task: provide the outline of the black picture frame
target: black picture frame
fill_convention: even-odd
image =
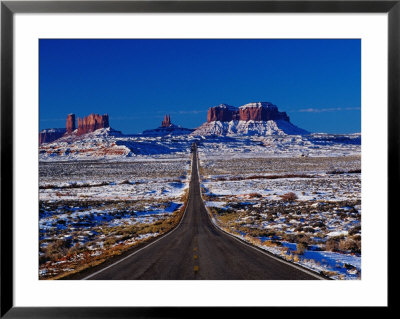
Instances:
[[[1,1],[1,280],[1,317],[12,318],[101,318],[163,317],[172,318],[212,314],[218,316],[226,316],[226,308],[204,308],[194,310],[189,307],[146,308],[142,307],[35,307],[27,308],[14,306],[13,297],[13,162],[13,22],[15,13],[97,13],[142,12],[184,13],[195,12],[248,12],[291,13],[295,12],[330,13],[388,13],[388,19],[388,165],[388,219],[391,213],[399,212],[396,198],[399,185],[399,159],[400,129],[399,122],[400,82],[400,0],[392,1],[372,1],[368,0],[350,1],[312,1],[314,0],[302,1],[260,0],[262,1]],[[249,308],[234,309],[236,315],[248,316]],[[390,297],[387,304],[390,309]],[[388,246],[390,241],[388,236]]]

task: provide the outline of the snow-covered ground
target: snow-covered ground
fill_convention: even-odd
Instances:
[[[199,143],[198,141],[200,158],[215,159],[219,159],[241,158],[245,157],[252,158],[258,157],[263,158],[278,157],[280,158],[287,157],[291,158],[296,157],[335,157],[355,155],[359,155],[361,151],[361,134],[336,135],[330,134],[315,133],[308,135],[282,135],[260,136],[228,136],[200,137]]]
[[[190,145],[197,139],[189,135],[177,136],[130,135],[123,135],[114,131],[110,128],[105,128],[80,136],[74,134],[63,137],[53,142],[40,145],[39,150],[39,157],[40,161],[111,161],[154,160],[161,159],[175,160],[177,158],[188,158],[190,151]]]
[[[297,135],[308,134],[310,133],[298,127],[287,121],[281,120],[259,121],[250,120],[248,121],[233,120],[228,122],[214,121],[205,123],[195,130],[191,135],[218,135],[233,136],[245,134],[248,135],[259,135],[263,136],[268,135],[274,135],[283,136],[287,134],[292,135]]]
[[[306,135],[288,135],[284,134],[264,135],[245,135],[219,136],[213,135],[204,136],[196,134],[164,136],[140,135],[123,135],[107,127],[79,137],[73,134],[59,139],[51,143],[42,144],[39,148],[39,161],[92,161],[96,160],[109,161],[153,160],[162,159],[172,159],[189,156],[190,147],[193,142],[197,142],[200,156],[226,158],[237,157],[333,157],[360,154],[361,148],[361,134],[354,134],[338,135],[317,133]],[[266,123],[265,131],[259,133],[267,134],[270,124]]]
[[[198,144],[203,191],[206,203],[215,221],[236,235],[255,241],[263,247],[314,270],[323,271],[332,278],[351,279],[360,278],[361,240],[361,138],[360,134],[259,135],[204,136],[195,134],[166,136],[135,135],[127,136],[107,127],[79,137],[73,134],[39,147],[40,173],[39,197],[40,257],[47,266],[40,269],[41,277],[46,278],[59,274],[63,265],[72,269],[75,263],[87,263],[93,257],[101,256],[105,249],[109,252],[120,245],[130,245],[159,234],[159,228],[181,208],[189,180],[190,146],[194,141]],[[61,254],[59,259],[50,263],[47,257]],[[66,255],[75,257],[66,260]],[[264,127],[267,131],[274,127]]]
[[[39,193],[39,236],[40,278],[50,278],[72,271],[89,263],[96,262],[151,237],[158,236],[170,227],[170,220],[176,218],[176,213],[182,208],[184,195],[187,191],[190,178],[189,173],[190,157],[178,157],[168,160],[139,160],[128,162],[76,161],[40,162],[39,171],[40,178]]]
[[[188,181],[188,174],[190,163],[190,157],[177,157],[170,160],[138,160],[127,162],[75,161],[67,162],[41,162],[39,172],[40,182],[39,187],[41,200],[49,201],[66,200],[118,200],[143,200],[155,198],[168,200],[180,196]]]
[[[327,174],[310,177],[298,178],[277,178],[271,179],[265,178],[254,178],[248,180],[230,181],[218,181],[206,180],[203,184],[207,194],[212,194],[218,196],[234,196],[238,198],[246,198],[247,194],[255,193],[272,200],[281,200],[281,196],[289,192],[293,192],[296,196],[298,200],[308,200],[316,201],[321,200],[330,201],[334,201],[350,199],[360,199],[360,173],[357,174],[349,174],[331,175]]]
[[[361,275],[361,164],[359,155],[335,157],[267,158],[232,157],[223,161],[217,152],[208,158],[204,153],[200,160],[203,195],[214,222],[225,230],[270,252],[318,272],[322,272],[333,279],[359,279]]]

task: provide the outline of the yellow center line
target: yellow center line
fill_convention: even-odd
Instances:
[[[194,266],[194,272],[200,271],[199,270],[199,266],[195,265],[197,266]]]

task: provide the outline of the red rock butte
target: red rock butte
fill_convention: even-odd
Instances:
[[[170,115],[165,115],[163,122],[162,120],[162,125],[160,126],[164,127],[168,127],[172,124],[171,123]]]
[[[111,127],[109,125],[109,118],[108,114],[101,115],[97,114],[91,114],[83,118],[78,118],[78,125],[77,136],[82,135],[87,133],[92,132],[98,129]],[[66,122],[66,128],[45,129],[39,132],[39,144],[45,143],[49,143],[55,140],[60,138],[65,135],[69,135],[73,133],[76,129],[75,114],[70,113],[72,114],[68,114]]]
[[[108,128],[109,126],[109,118],[108,114],[101,115],[97,114],[91,114],[83,118],[78,118],[78,127],[77,135],[82,135],[87,133],[92,132],[98,129],[104,128]]]
[[[228,122],[233,120],[248,121],[252,120],[255,121],[281,120],[290,121],[289,117],[287,116],[286,112],[279,112],[276,106],[268,102],[259,102],[255,103],[250,103],[242,106],[238,108],[230,105],[224,104],[209,108],[207,116],[207,122],[218,121],[224,122]]]
[[[75,114],[68,114],[66,124],[66,130],[67,134],[71,134],[76,128],[75,121]]]

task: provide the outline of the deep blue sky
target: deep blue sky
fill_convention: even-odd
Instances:
[[[170,114],[172,123],[193,129],[205,122],[208,108],[223,103],[238,106],[251,102],[268,101],[277,105],[280,111],[286,111],[295,125],[313,132],[348,133],[361,132],[361,40],[63,40],[43,39],[39,41],[40,128],[65,127],[66,115],[74,112],[78,118],[92,113],[109,114],[111,126],[125,133],[139,133],[146,129],[158,127],[166,113]]]

